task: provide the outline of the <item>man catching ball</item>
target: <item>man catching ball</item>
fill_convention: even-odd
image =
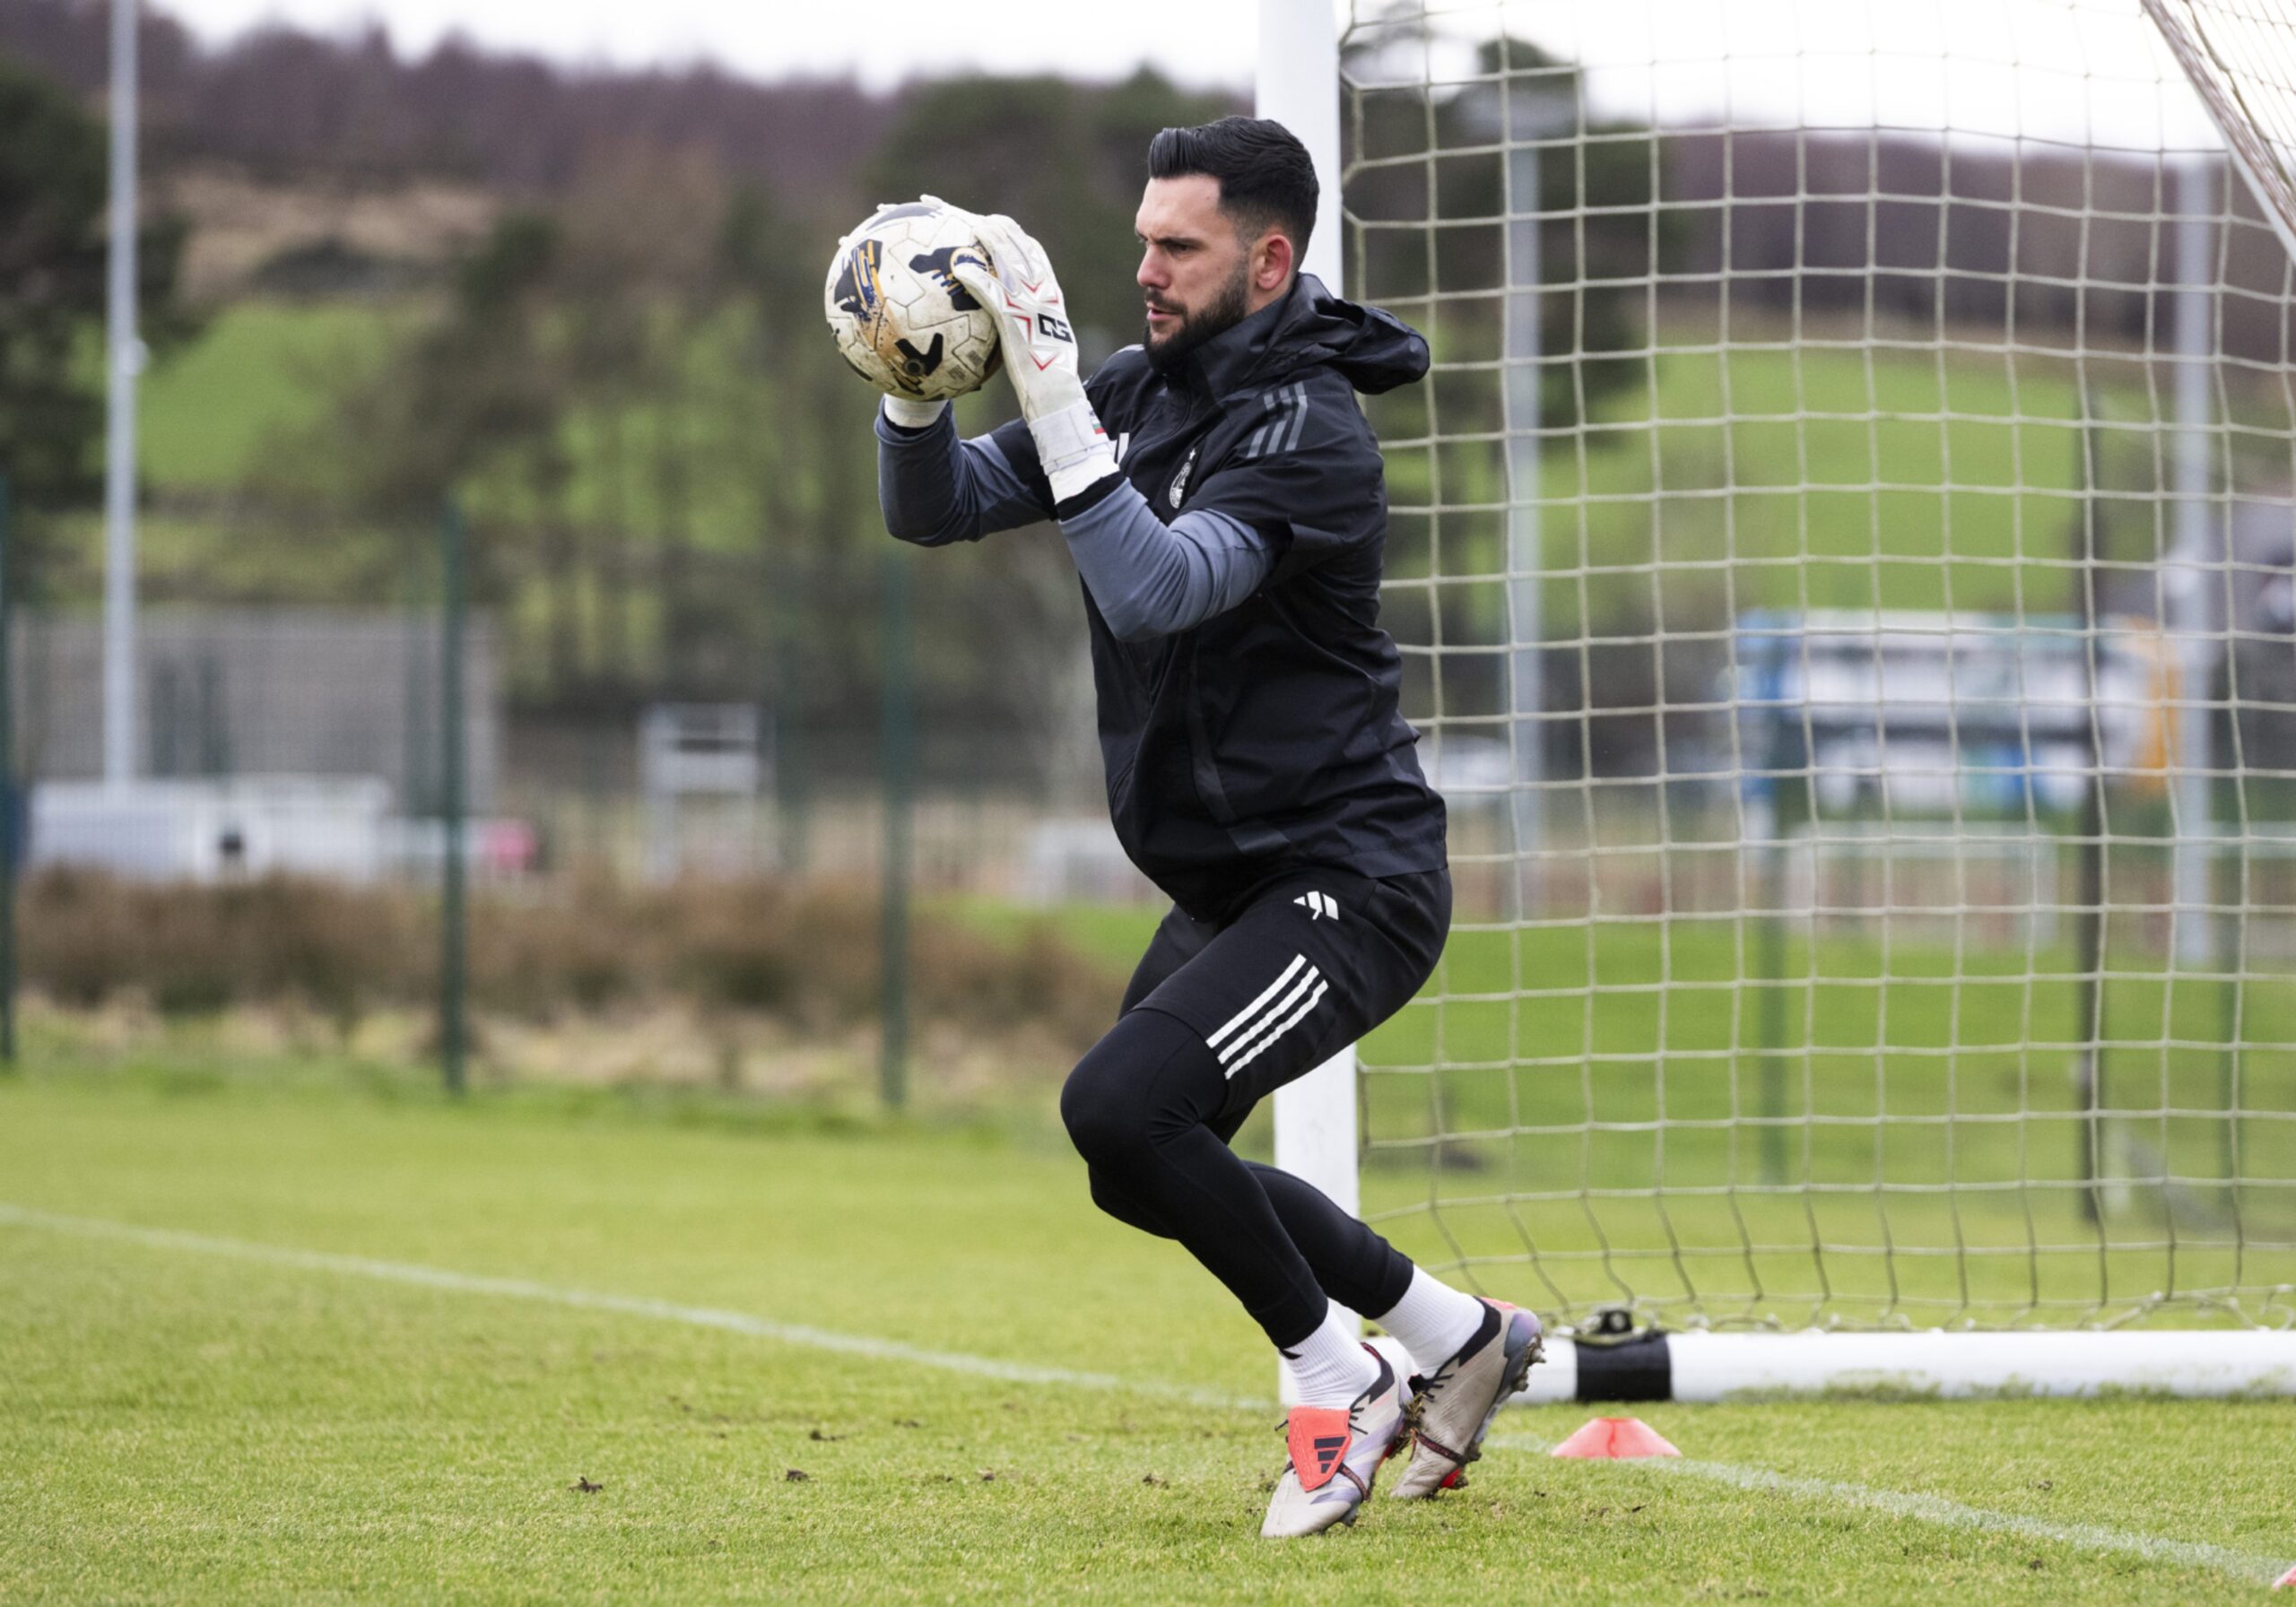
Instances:
[[[1306,149],[1279,123],[1231,117],[1155,136],[1137,222],[1145,335],[1083,381],[1062,293],[1040,247],[1008,218],[978,220],[993,273],[961,257],[955,275],[999,317],[1004,360],[1024,417],[976,440],[960,440],[944,403],[887,398],[879,421],[881,501],[893,536],[933,547],[1056,517],[1083,582],[1110,815],[1131,859],[1174,900],[1126,991],[1118,1021],[1069,1075],[1060,1108],[1103,1211],[1186,1247],[1236,1296],[1281,1352],[1300,1401],[1286,1422],[1290,1458],[1262,1524],[1266,1537],[1306,1535],[1355,1518],[1386,1456],[1410,1444],[1395,1498],[1428,1498],[1456,1479],[1540,1352],[1535,1316],[1447,1287],[1304,1181],[1235,1155],[1228,1142],[1257,1101],[1349,1045],[1408,1003],[1433,969],[1449,925],[1445,806],[1423,777],[1398,702],[1402,661],[1378,620],[1386,517],[1383,460],[1354,397],[1419,381],[1430,365],[1427,343],[1388,314],[1341,300],[1297,268],[1314,222],[1319,184]],[[1346,1331],[1338,1306],[1375,1317],[1408,1351],[1418,1374],[1408,1381]]]

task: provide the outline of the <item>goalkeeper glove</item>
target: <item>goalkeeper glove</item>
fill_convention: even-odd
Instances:
[[[1042,248],[1007,216],[976,216],[979,240],[995,266],[993,274],[964,256],[954,258],[951,271],[984,306],[998,312],[1004,369],[1011,378],[1057,504],[1066,501],[1118,471],[1113,449],[1083,391],[1076,344],[1063,296]]]

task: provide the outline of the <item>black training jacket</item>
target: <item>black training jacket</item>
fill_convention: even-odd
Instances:
[[[1120,471],[1166,523],[1198,508],[1229,516],[1259,534],[1275,557],[1268,576],[1245,602],[1170,635],[1120,640],[1085,588],[1109,802],[1115,830],[1131,859],[1192,916],[1216,920],[1267,878],[1308,866],[1332,866],[1372,878],[1438,869],[1447,864],[1445,805],[1425,780],[1413,751],[1417,734],[1400,715],[1401,656],[1378,620],[1387,511],[1382,456],[1354,393],[1378,394],[1422,378],[1430,365],[1426,341],[1388,314],[1330,296],[1312,276],[1300,275],[1287,296],[1196,350],[1168,380],[1136,346],[1115,355],[1087,382],[1086,392],[1118,456]],[[997,429],[990,440],[1047,515],[1052,500],[1025,422]]]

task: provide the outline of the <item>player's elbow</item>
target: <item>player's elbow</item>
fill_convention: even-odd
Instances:
[[[1103,612],[1110,631],[1118,640],[1127,643],[1140,643],[1171,634],[1177,627],[1149,610],[1135,607],[1118,610],[1115,613]]]
[[[960,501],[954,499],[936,510],[921,506],[913,498],[894,494],[881,494],[881,510],[887,533],[897,540],[919,546],[938,546],[961,541],[978,540],[981,533],[978,516],[969,516]]]
[[[881,511],[887,532],[896,539],[916,545],[935,546],[978,539],[982,532],[980,515],[972,497],[944,464],[921,465],[906,457],[891,443],[881,443],[877,485]]]
[[[965,534],[956,521],[945,519],[936,522],[905,515],[894,508],[889,507],[884,509],[884,523],[888,534],[896,539],[910,544],[924,546],[938,546],[966,538]]]
[[[1100,600],[1102,615],[1111,634],[1126,643],[1137,643],[1172,634],[1194,621],[1183,616],[1187,590],[1176,574],[1158,574],[1145,581],[1112,593],[1111,596]]]

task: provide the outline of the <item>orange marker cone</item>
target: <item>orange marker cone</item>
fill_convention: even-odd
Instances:
[[[2274,1589],[2290,1588],[2296,1589],[2296,1568],[2292,1568],[2275,1583]]]
[[[1596,1418],[1552,1451],[1552,1456],[1564,1458],[1615,1459],[1679,1456],[1680,1450],[1637,1418]]]

